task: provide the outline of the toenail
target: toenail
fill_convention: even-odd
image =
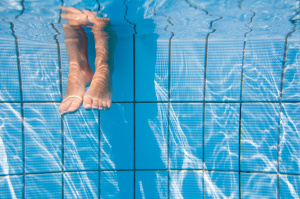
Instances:
[[[86,104],[85,107],[87,108],[91,108],[91,105],[90,104]]]
[[[75,107],[71,107],[70,106],[69,111],[71,111],[71,112],[75,110]]]

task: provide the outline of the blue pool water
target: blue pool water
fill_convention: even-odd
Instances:
[[[1,0],[0,5],[0,30],[0,198],[144,198],[148,199],[165,198],[300,198],[300,19],[299,0],[114,0],[50,0],[46,1],[30,0]],[[60,18],[61,5],[102,12],[102,16],[110,18],[117,36],[117,41],[114,58],[115,62],[113,77],[113,102],[110,111],[86,110],[82,108],[75,113],[59,116],[58,107],[65,93],[68,73],[68,60],[62,26],[66,21]],[[93,67],[95,58],[94,37],[87,26],[89,64]]]

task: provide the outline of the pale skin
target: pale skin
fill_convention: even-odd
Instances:
[[[63,100],[59,108],[60,113],[63,114],[78,110],[82,104],[85,109],[96,109],[105,110],[111,108],[112,88],[112,82],[111,77],[113,70],[113,52],[116,39],[113,33],[110,29],[110,20],[106,18],[101,18],[97,17],[95,12],[85,10],[81,11],[71,7],[62,7],[60,8],[66,12],[60,16],[70,23],[67,25],[62,25],[65,32],[65,42],[69,59],[69,72],[66,92]],[[95,75],[93,72],[87,60],[87,38],[82,26],[85,26],[93,24],[92,31],[94,35],[96,55],[95,64]],[[88,89],[85,93],[85,87],[90,84]]]

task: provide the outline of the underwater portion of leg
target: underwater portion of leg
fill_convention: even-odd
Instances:
[[[69,70],[67,86],[65,95],[63,100],[59,108],[60,113],[62,114],[75,111],[79,109],[82,103],[86,85],[90,83],[93,77],[93,72],[89,65],[87,58],[87,38],[85,33],[81,26],[89,24],[86,22],[87,18],[82,12],[74,8],[61,8],[67,11],[62,16],[71,23],[67,25],[62,25],[65,33],[65,43],[69,59]],[[73,16],[79,16],[76,18]]]
[[[89,88],[86,92],[84,97],[83,106],[85,108],[90,108],[109,109],[111,105],[112,93],[112,75],[114,66],[113,59],[114,50],[116,41],[116,37],[114,33],[111,28],[110,20],[106,18],[102,18],[96,17],[95,13],[88,11],[84,10],[83,12],[88,16],[89,22],[90,20],[95,25],[91,28],[94,35],[95,41],[96,56],[95,63],[95,68],[96,70]]]

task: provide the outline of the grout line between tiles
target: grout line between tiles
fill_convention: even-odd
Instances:
[[[23,179],[23,190],[22,197],[25,198],[25,159],[25,143],[24,120],[24,108],[23,97],[22,78],[21,68],[20,59],[20,55],[19,48],[18,39],[15,33],[14,26],[15,25],[11,22],[10,22],[12,33],[15,39],[15,43],[17,56],[18,74],[19,78],[20,96],[21,102],[20,100],[21,108],[21,117],[22,135],[22,151],[23,171],[23,175],[22,173]],[[23,10],[22,13],[20,14],[23,14]],[[24,11],[24,6],[23,9]]]
[[[75,171],[60,171],[54,172],[34,173],[28,173],[24,175],[27,176],[36,175],[51,174],[56,174],[71,173],[75,173],[94,172],[99,172],[99,170],[77,170],[79,171],[73,170]],[[113,172],[132,171],[168,171],[168,169],[109,169],[107,170],[100,170],[100,172]],[[253,171],[241,171],[240,173],[255,174],[275,175],[277,175],[277,173],[273,173]],[[239,173],[239,172],[240,171],[228,170],[215,170],[205,169],[204,171],[208,172],[212,172],[235,173]],[[170,171],[203,171],[203,169],[170,169]],[[9,174],[7,175],[0,175],[0,179],[2,177],[6,177],[23,176],[23,174]],[[300,176],[300,174],[286,173],[280,173],[280,175],[293,176]]]
[[[59,40],[58,41],[57,36],[61,34],[58,30],[53,23],[51,23],[52,27],[57,33],[54,37],[55,40],[57,45],[58,54],[59,72],[60,90],[60,92],[61,102],[63,98],[62,79],[62,71],[61,52]],[[61,115],[61,139],[62,145],[61,149],[62,155],[62,199],[64,196],[64,147],[64,117],[65,116]]]
[[[240,103],[244,104],[246,103],[251,104],[264,103],[262,104],[280,103],[280,101],[246,101],[242,102],[238,101],[216,101],[205,101],[205,103],[214,103],[219,104],[217,103],[234,104],[240,104]],[[25,102],[17,101],[0,101],[0,103],[14,104],[15,103],[33,104],[33,103],[37,104],[62,103],[59,101],[46,101],[42,102],[34,101],[28,102],[30,101]],[[153,103],[168,103],[168,101],[112,101],[112,103]],[[172,101],[169,103],[174,104],[187,103],[185,104],[193,103],[191,104],[200,103],[204,103],[204,101]],[[282,101],[282,103],[288,103],[295,104],[300,103],[300,101]]]
[[[98,132],[99,130],[98,135],[98,149],[99,147],[98,152],[98,199],[102,198],[101,197],[101,171],[100,173],[101,169],[101,112],[102,111],[98,110],[98,121],[99,127]],[[98,13],[100,13],[101,7],[99,0],[97,0],[98,7],[97,9]]]
[[[277,166],[277,174],[278,184],[277,182],[278,188],[278,199],[280,199],[280,155],[281,149],[280,145],[281,139],[280,134],[281,136],[281,124],[282,106],[283,89],[284,83],[284,76],[286,63],[286,59],[288,46],[288,39],[291,34],[296,31],[296,27],[297,25],[293,19],[293,18],[299,14],[298,10],[299,8],[299,7],[295,10],[296,12],[294,16],[290,18],[290,22],[295,25],[294,26],[293,29],[286,35],[285,40],[284,53],[283,58],[282,69],[281,80],[280,95],[279,112],[278,131],[278,147]]]
[[[135,107],[136,109],[135,95],[135,34],[133,34],[133,101],[134,99],[133,108],[133,122],[134,120],[133,129],[133,141],[134,139],[133,145],[134,149],[133,149],[134,169],[133,189],[134,195],[134,199],[136,194],[135,191],[136,173],[136,151],[135,153],[136,147],[135,149],[136,145],[136,127],[135,123],[136,117]]]
[[[169,60],[168,77],[168,141],[167,139],[168,145],[168,198],[170,199],[170,136],[171,130],[170,125],[171,117],[170,113],[171,113],[171,79],[171,59],[172,39],[174,35],[173,31],[172,34],[172,35],[169,40]]]
[[[253,31],[252,27],[250,25],[253,21],[253,20],[256,15],[257,14],[253,11],[251,10],[247,10],[252,13],[254,13],[253,14],[249,23],[246,24],[247,27],[251,29],[250,30],[244,34],[244,41],[243,52],[242,65],[241,78],[241,82],[240,99],[240,103],[239,122],[239,198],[242,198],[242,194],[241,185],[242,187],[241,180],[241,154],[242,128],[242,119],[243,97],[243,85],[245,62],[246,49],[247,41],[247,35]],[[240,1],[238,6],[242,11],[244,8],[242,6],[244,0],[242,0],[243,1]]]

